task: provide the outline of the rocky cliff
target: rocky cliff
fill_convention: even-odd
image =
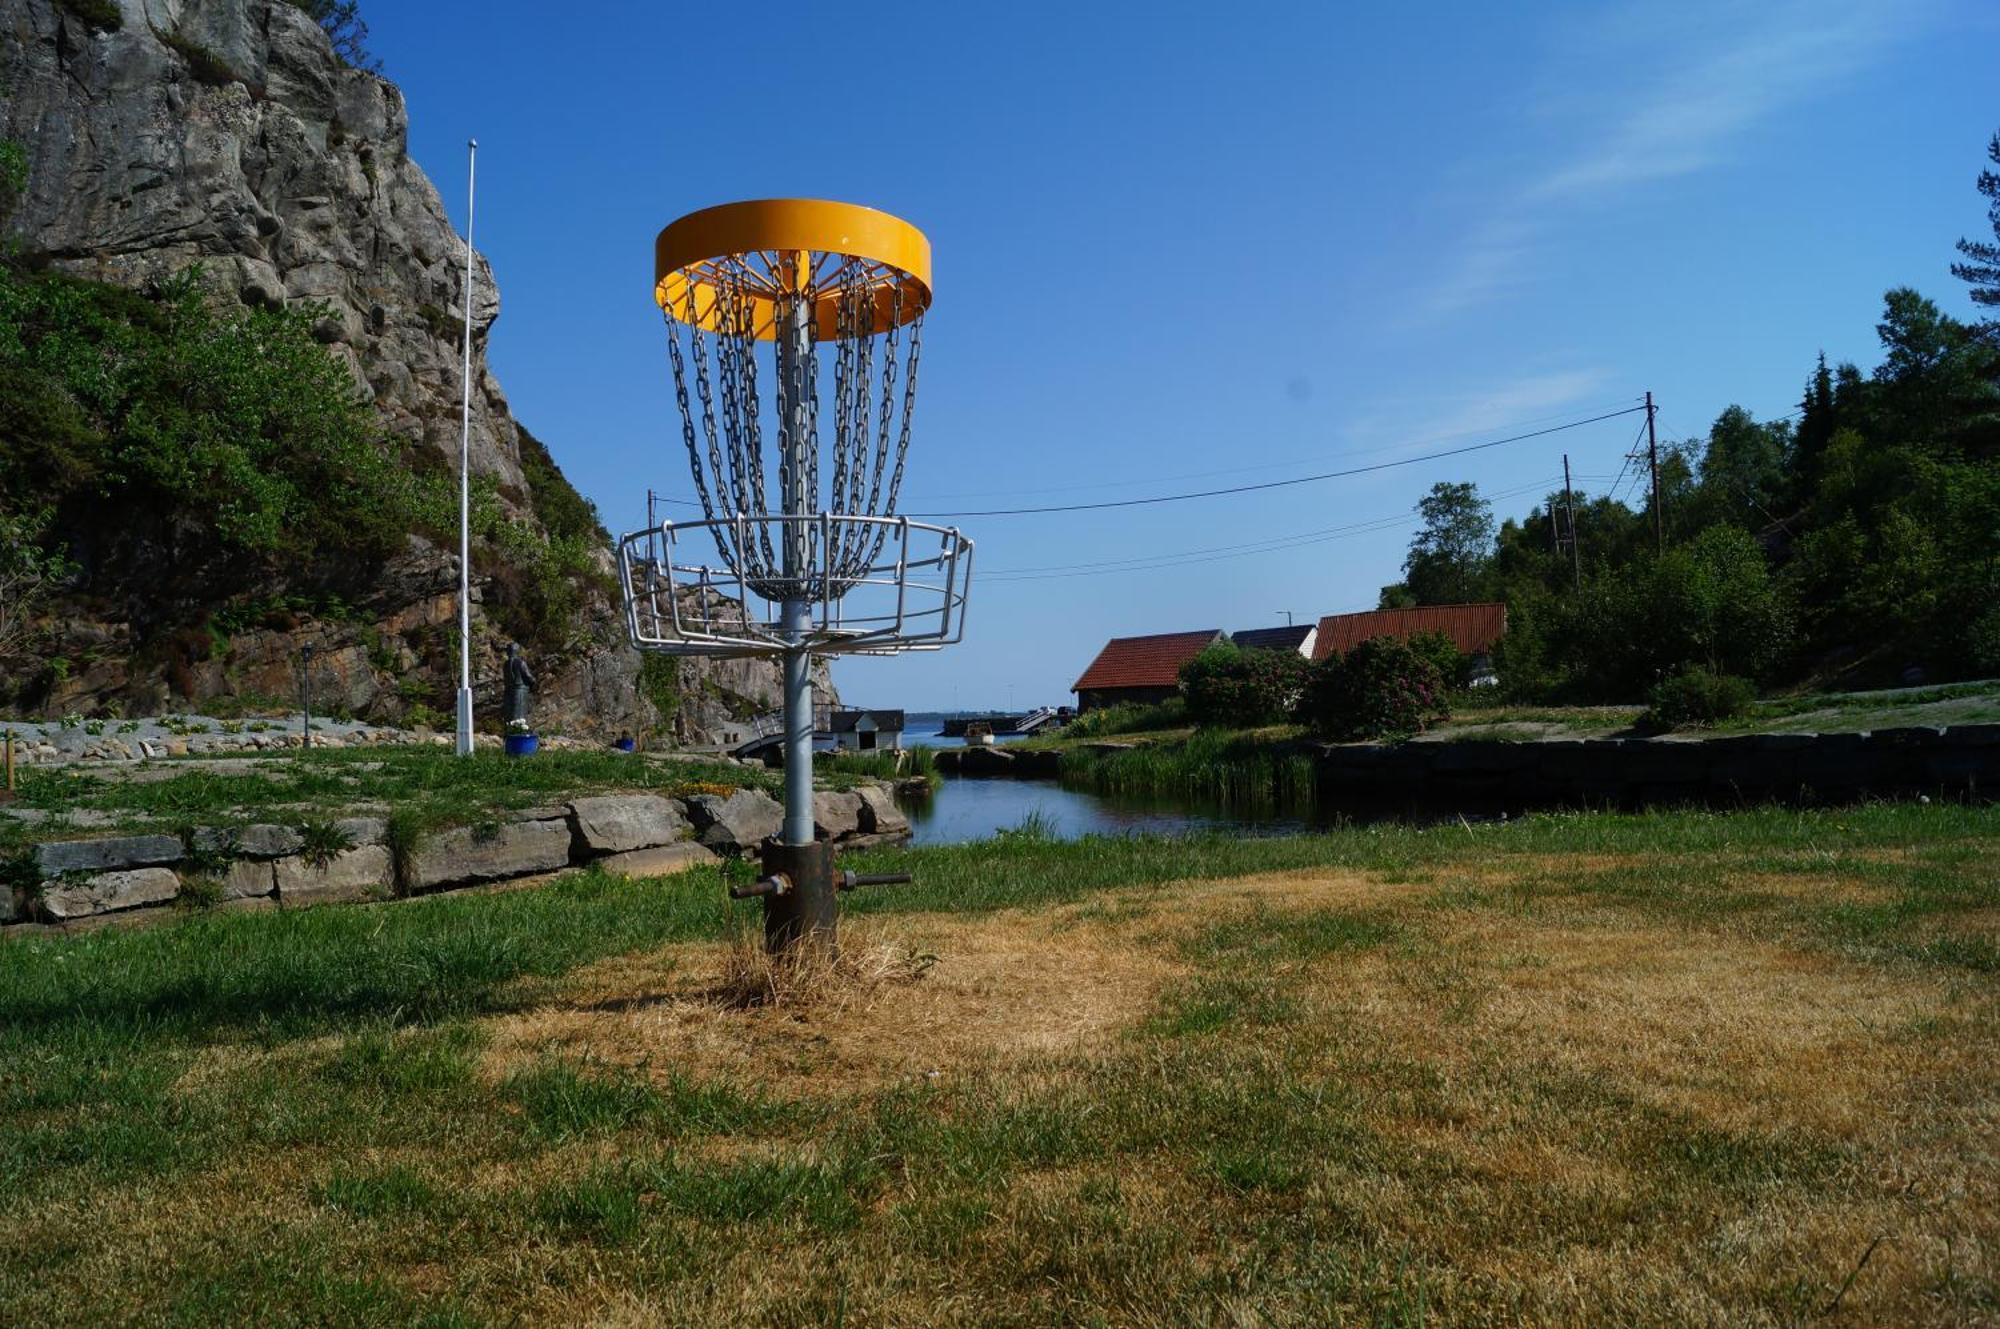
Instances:
[[[457,466],[464,252],[432,183],[408,155],[406,103],[392,82],[344,64],[315,20],[288,0],[0,0],[0,137],[24,147],[28,174],[12,218],[13,243],[64,271],[137,288],[197,266],[213,300],[251,306],[308,305],[317,311],[312,335],[349,366],[360,389],[415,463],[427,452]],[[219,629],[198,603],[156,616],[138,587],[131,596],[99,593],[70,607],[48,652],[69,663],[36,690],[17,686],[14,701],[48,710],[145,710],[294,695],[302,644],[319,644],[314,689],[357,714],[393,720],[451,694],[457,570],[452,552],[413,535],[408,551],[384,568],[357,615],[335,623],[289,612]],[[777,674],[769,665],[688,663],[639,687],[640,658],[622,644],[618,615],[596,583],[543,667],[542,724],[579,733],[673,728],[698,741],[730,715],[777,704]],[[480,258],[474,288],[471,471],[488,480],[508,519],[534,527],[537,445],[518,427],[484,354],[501,307],[490,267]],[[497,704],[501,636],[478,609],[476,688],[483,711]],[[202,649],[145,649],[200,624],[207,628]],[[504,572],[488,550],[475,560],[480,600]],[[652,700],[679,696],[678,716],[665,722]]]

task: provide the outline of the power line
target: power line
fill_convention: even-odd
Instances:
[[[1241,544],[1159,553],[1091,563],[994,570],[981,575],[982,581],[1030,581],[1157,570],[1297,548],[1408,524],[1418,521],[1418,514],[1411,512],[1361,520],[1350,524]],[[1496,500],[1518,497],[1553,485],[1561,477],[1552,477],[1490,496]]]
[[[1644,411],[1643,405],[1636,405],[1472,445],[1401,458],[1391,461],[1282,480],[1185,493],[1090,503],[1001,509],[910,512],[904,515],[922,519],[979,516],[1021,515],[1107,509],[1156,504],[1266,490],[1376,472],[1479,451],[1549,435]],[[695,500],[659,496],[657,502],[682,507],[701,507]],[[1362,455],[1394,449],[1384,448],[1343,455]],[[1225,474],[1231,471],[1224,470],[1197,474]],[[1037,492],[987,490],[983,492]],[[1239,470],[1256,470],[1264,467],[1246,467]]]
[[[1443,459],[1546,436],[1646,410],[1646,406],[1636,406],[1471,445],[1379,463],[1283,480],[1142,498],[1035,507],[924,512],[906,514],[923,519],[1008,516],[1126,508],[1261,491],[1347,477]]]
[[[930,503],[963,498],[986,498],[1110,489],[1151,482],[1160,483],[1273,470],[1320,463],[1332,458],[1363,457],[1401,450],[1415,442],[1440,442],[1490,433],[1492,426],[1425,434],[1420,438],[1380,447],[1348,450],[1306,458],[1295,457],[1286,460],[1165,475],[1148,476],[1141,480],[1098,481],[1016,489],[983,488],[973,491],[924,495],[908,500],[913,503]],[[1519,419],[1504,427],[1515,427],[1561,420],[1568,412],[1554,412],[1541,416]],[[1609,409],[1615,402],[1579,406],[1571,408],[1588,410]]]

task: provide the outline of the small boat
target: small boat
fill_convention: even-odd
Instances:
[[[963,741],[967,747],[992,747],[994,740],[990,724],[984,721],[973,721],[967,725]]]

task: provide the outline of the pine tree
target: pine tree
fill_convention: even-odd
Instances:
[[[1800,403],[1798,424],[1794,437],[1794,470],[1807,489],[1816,477],[1820,459],[1838,426],[1833,376],[1822,350]],[[1804,495],[1794,495],[1795,501]]]
[[[2000,307],[2000,243],[1962,239],[1957,242],[1957,247],[1967,261],[1952,263],[1952,274],[1972,286],[1971,297],[1975,303],[1990,307]],[[1990,201],[1988,214],[1996,239],[2000,241],[2000,171],[1982,170],[1977,180],[1977,189]],[[2000,166],[2000,133],[1996,133],[1989,144],[1988,156],[1995,166]]]

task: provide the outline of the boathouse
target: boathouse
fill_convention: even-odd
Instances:
[[[1152,704],[1177,695],[1180,668],[1203,650],[1225,639],[1220,628],[1195,631],[1117,638],[1110,640],[1073,685],[1079,713],[1123,703]]]
[[[906,719],[904,710],[834,710],[830,716],[829,729],[834,749],[840,751],[901,750]]]

